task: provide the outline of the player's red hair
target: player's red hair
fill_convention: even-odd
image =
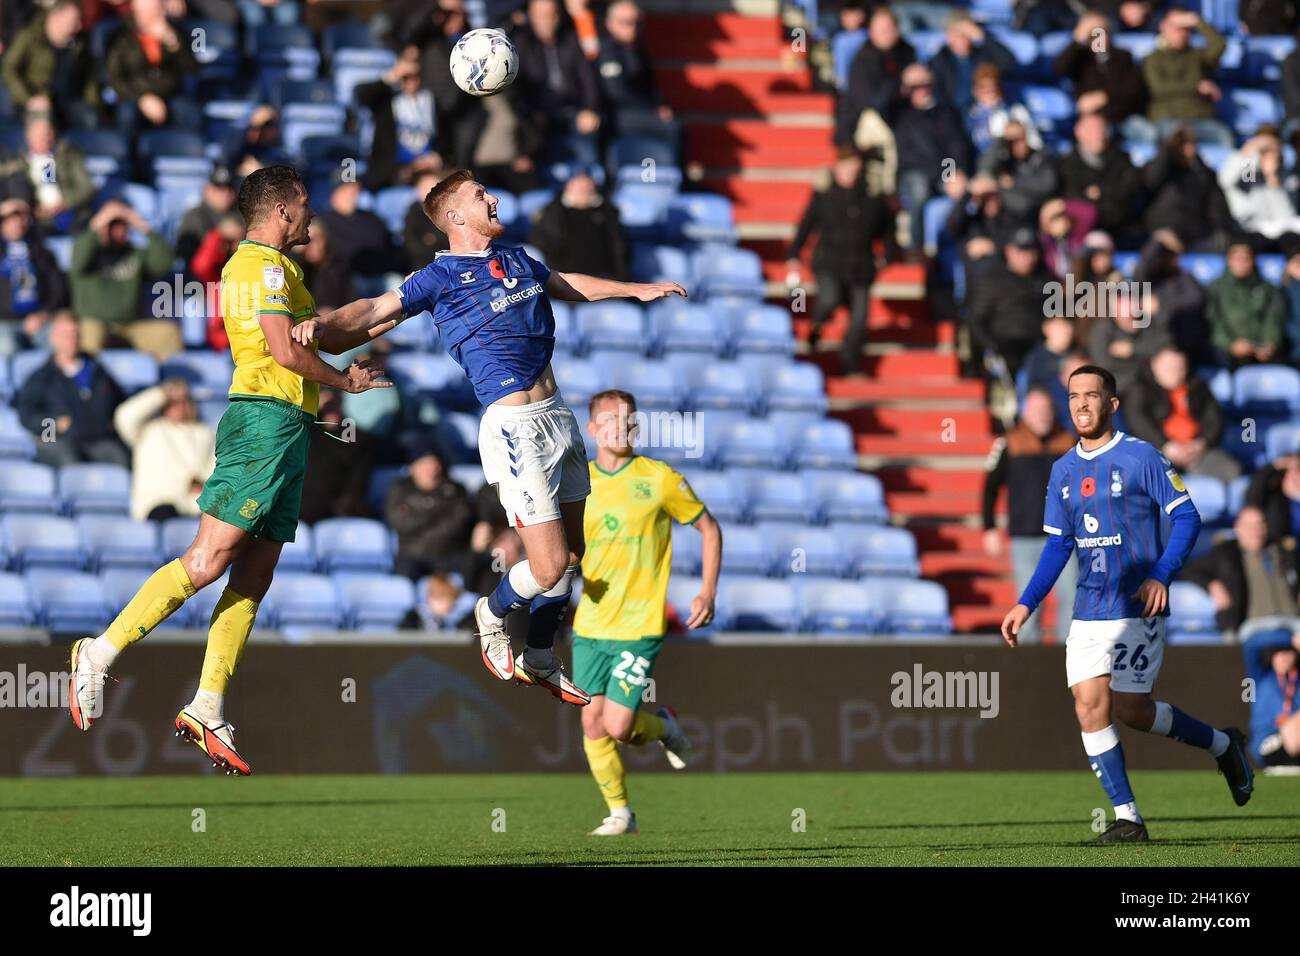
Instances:
[[[452,172],[445,177],[427,193],[421,203],[426,215],[437,228],[446,234],[447,230],[442,219],[451,198],[463,184],[474,181],[474,174],[469,169],[460,169]]]

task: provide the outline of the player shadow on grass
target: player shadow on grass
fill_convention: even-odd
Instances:
[[[826,829],[845,831],[872,830],[956,829],[998,827],[1024,827],[1066,825],[1077,825],[1081,822],[1077,818],[1069,820],[1035,820],[991,821],[927,823],[832,825]],[[1294,814],[1262,815],[1252,814],[1248,816],[1174,816],[1150,818],[1153,822],[1162,824],[1192,822],[1292,821],[1298,819]]]
[[[415,804],[428,805],[428,798],[391,799],[385,799],[286,801],[224,801],[201,800],[202,807],[257,808],[284,808]],[[109,804],[98,803],[87,805],[75,805],[69,804],[30,806],[0,806],[0,813],[15,812],[55,812],[85,810],[174,810],[178,804]],[[438,799],[441,804],[458,803],[481,804],[482,798],[464,798],[460,799]]]

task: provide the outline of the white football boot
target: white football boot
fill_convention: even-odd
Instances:
[[[94,639],[87,638],[76,641],[71,647],[70,652],[71,678],[69,688],[69,709],[75,725],[83,732],[88,731],[95,720],[101,716],[103,704],[102,694],[107,675],[107,666],[93,666],[86,651]]]
[[[676,718],[675,712],[669,706],[658,709],[657,714],[664,720],[665,728],[665,736],[659,741],[664,748],[666,757],[673,769],[678,770],[684,769],[690,761],[692,746]]]
[[[626,815],[618,814],[612,814],[604,819],[601,825],[588,834],[595,836],[614,836],[636,834],[638,830],[635,815],[629,811]]]
[[[515,661],[509,637],[506,632],[504,622],[498,622],[488,609],[488,597],[480,597],[475,606],[474,615],[477,624],[483,662],[496,679],[507,681],[513,680],[515,676]]]

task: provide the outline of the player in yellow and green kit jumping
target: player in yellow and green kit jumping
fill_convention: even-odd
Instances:
[[[76,727],[86,732],[102,711],[102,694],[107,672],[119,653],[151,632],[198,591],[230,570],[230,578],[213,612],[198,693],[175,719],[176,732],[195,743],[226,772],[248,775],[252,770],[234,747],[232,726],[223,718],[224,695],[250,633],[260,603],[270,585],[283,544],[295,539],[311,427],[315,418],[320,383],[353,393],[390,385],[368,361],[357,361],[342,373],[324,362],[316,350],[339,354],[393,328],[393,320],[354,333],[324,330],[312,348],[293,341],[291,327],[317,314],[300,267],[284,251],[307,241],[312,214],[303,180],[291,166],[272,166],[252,172],[241,185],[237,205],[248,226],[247,235],[222,269],[221,307],[235,365],[228,406],[218,425],[215,468],[198,501],[202,513],[196,537],[185,553],[153,574],[102,635],[77,641],[72,647],[69,707]]]
[[[691,747],[670,707],[651,714],[638,708],[662,646],[666,625],[666,596],[671,564],[671,522],[691,524],[703,534],[703,578],[701,591],[693,600],[685,626],[694,630],[712,620],[722,551],[721,529],[683,477],[665,463],[636,454],[632,446],[636,407],[633,395],[612,389],[592,397],[588,429],[598,442],[597,459],[589,464],[592,491],[585,511],[585,553],[582,561],[583,591],[573,627],[573,680],[592,696],[582,711],[585,753],[610,813],[592,835],[619,835],[638,832],[629,803],[619,742],[637,746],[660,741],[673,768],[685,768]]]

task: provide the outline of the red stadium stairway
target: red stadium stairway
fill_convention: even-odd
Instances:
[[[1015,597],[1007,556],[991,559],[984,553],[979,519],[985,459],[994,440],[982,382],[962,378],[951,323],[932,316],[924,266],[907,264],[883,269],[873,291],[863,375],[840,375],[838,350],[848,319],[844,309],[832,317],[816,353],[808,354],[806,342],[815,286],[808,286],[807,311],[793,315],[801,354],[825,371],[832,415],[850,424],[856,435],[860,466],[880,476],[894,523],[911,529],[918,541],[923,575],[947,587],[956,631],[994,632]],[[768,298],[789,305],[784,253],[809,196],[832,160],[833,96],[814,90],[805,54],[792,48],[773,0],[647,0],[646,38],[663,94],[684,123],[685,172],[691,183],[732,199],[741,243],[762,257]]]

